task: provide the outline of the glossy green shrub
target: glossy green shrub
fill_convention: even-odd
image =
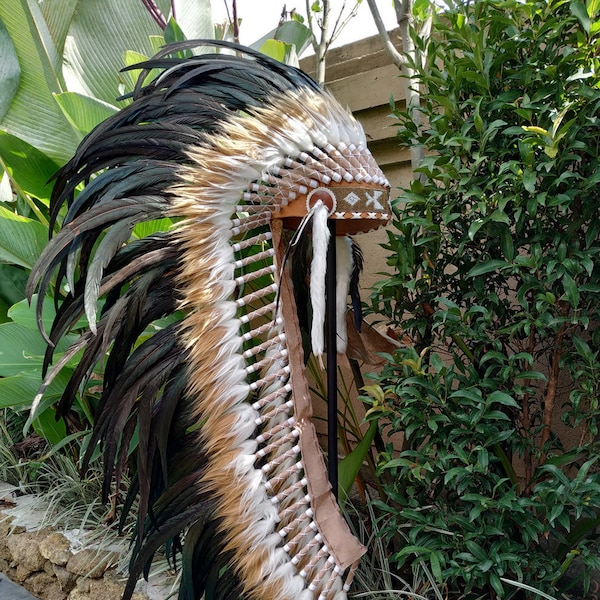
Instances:
[[[422,93],[423,126],[418,131],[407,113],[396,110],[400,145],[423,145],[426,155],[411,186],[398,199],[388,245],[393,274],[376,285],[372,308],[386,317],[410,343],[390,358],[375,387],[370,388],[371,418],[378,418],[385,429],[406,434],[401,452],[390,447],[380,458],[380,471],[386,474],[388,501],[379,503],[387,536],[393,541],[399,528],[409,536],[409,543],[395,546],[393,559],[402,569],[425,561],[439,580],[447,582],[450,598],[538,598],[509,581],[520,582],[557,596],[571,586],[586,593],[593,570],[600,566],[596,529],[600,523],[600,356],[600,193],[600,29],[598,1],[518,1],[475,0],[467,3],[451,2],[443,16],[436,16],[430,38],[414,40],[424,62],[413,61]],[[574,560],[580,565],[577,577],[569,567]]]

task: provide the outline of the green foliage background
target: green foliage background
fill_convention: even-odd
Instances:
[[[412,62],[422,90],[423,128],[418,131],[409,115],[396,108],[399,142],[405,146],[423,144],[426,155],[411,186],[403,191],[395,206],[396,219],[387,245],[394,274],[380,282],[373,296],[374,311],[383,312],[411,343],[392,357],[370,393],[372,407],[369,414],[391,432],[404,432],[404,445],[398,456],[391,447],[380,458],[380,472],[389,479],[386,489],[390,502],[378,504],[390,540],[404,530],[410,544],[396,547],[393,558],[400,568],[427,562],[439,581],[447,582],[450,598],[497,598],[526,597],[509,580],[526,583],[556,595],[575,585],[586,595],[592,570],[600,567],[597,527],[600,523],[599,425],[600,352],[600,267],[600,205],[598,201],[600,120],[600,3],[594,0],[511,1],[477,0],[467,3],[449,1],[444,15],[435,17],[430,38],[413,40],[424,60]],[[584,568],[577,577],[569,568],[574,560]]]

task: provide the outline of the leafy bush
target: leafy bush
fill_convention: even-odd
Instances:
[[[390,502],[380,502],[386,534],[392,539],[399,528],[406,529],[410,544],[398,548],[392,559],[400,566],[428,561],[435,576],[447,582],[452,598],[507,598],[526,593],[507,582],[511,579],[557,595],[574,582],[568,567],[575,558],[583,565],[581,586],[587,591],[592,570],[600,567],[596,529],[600,522],[599,428],[600,424],[600,267],[600,205],[598,201],[600,121],[600,3],[596,0],[504,1],[478,0],[463,3],[450,1],[444,15],[435,17],[431,38],[413,40],[424,61],[412,61],[421,89],[425,127],[418,131],[408,113],[396,108],[401,145],[423,144],[426,153],[418,175],[396,203],[396,220],[389,236],[390,264],[396,273],[378,284],[373,296],[373,309],[384,314],[412,343],[389,358],[376,386],[370,388],[371,415],[391,432],[405,432],[401,452],[390,449],[381,456],[380,471],[390,476],[386,489]]]

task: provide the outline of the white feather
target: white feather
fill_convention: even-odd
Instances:
[[[311,278],[310,293],[312,310],[313,314],[311,332],[311,341],[313,354],[321,363],[324,350],[325,297],[325,279],[327,259],[327,253],[330,235],[327,225],[329,209],[319,200],[315,206],[313,220],[313,255],[311,265]]]

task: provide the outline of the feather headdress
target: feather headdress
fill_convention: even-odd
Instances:
[[[44,385],[78,352],[83,353],[58,406],[64,414],[94,371],[103,371],[103,388],[83,469],[97,446],[102,444],[105,478],[103,496],[120,487],[135,434],[139,439],[135,455],[137,476],[126,504],[139,493],[138,529],[125,596],[129,597],[160,545],[181,546],[183,572],[179,598],[282,600],[343,598],[363,548],[347,529],[331,491],[313,424],[295,296],[285,259],[286,247],[298,241],[287,230],[313,231],[312,286],[321,289],[327,218],[339,219],[342,234],[372,229],[387,221],[389,185],[368,151],[361,127],[336,101],[299,70],[281,64],[251,50],[224,42],[204,41],[175,44],[145,63],[130,105],[97,127],[81,144],[75,157],[58,173],[53,197],[52,222],[67,202],[60,232],[52,239],[30,275],[29,295],[38,287],[40,303],[58,267],[58,288],[66,283],[69,293],[60,306],[49,335],[48,365],[54,344],[86,313],[90,328],[52,369]],[[168,230],[131,240],[135,224],[168,217],[173,224]],[[344,310],[353,258],[347,241],[342,241],[340,284]],[[238,54],[210,53],[182,59],[172,55],[199,45],[231,48]],[[323,344],[319,314],[313,320],[313,345]],[[313,312],[318,312],[323,290],[312,294]],[[143,81],[154,68],[160,74],[146,86]],[[147,328],[166,316],[153,334]]]

